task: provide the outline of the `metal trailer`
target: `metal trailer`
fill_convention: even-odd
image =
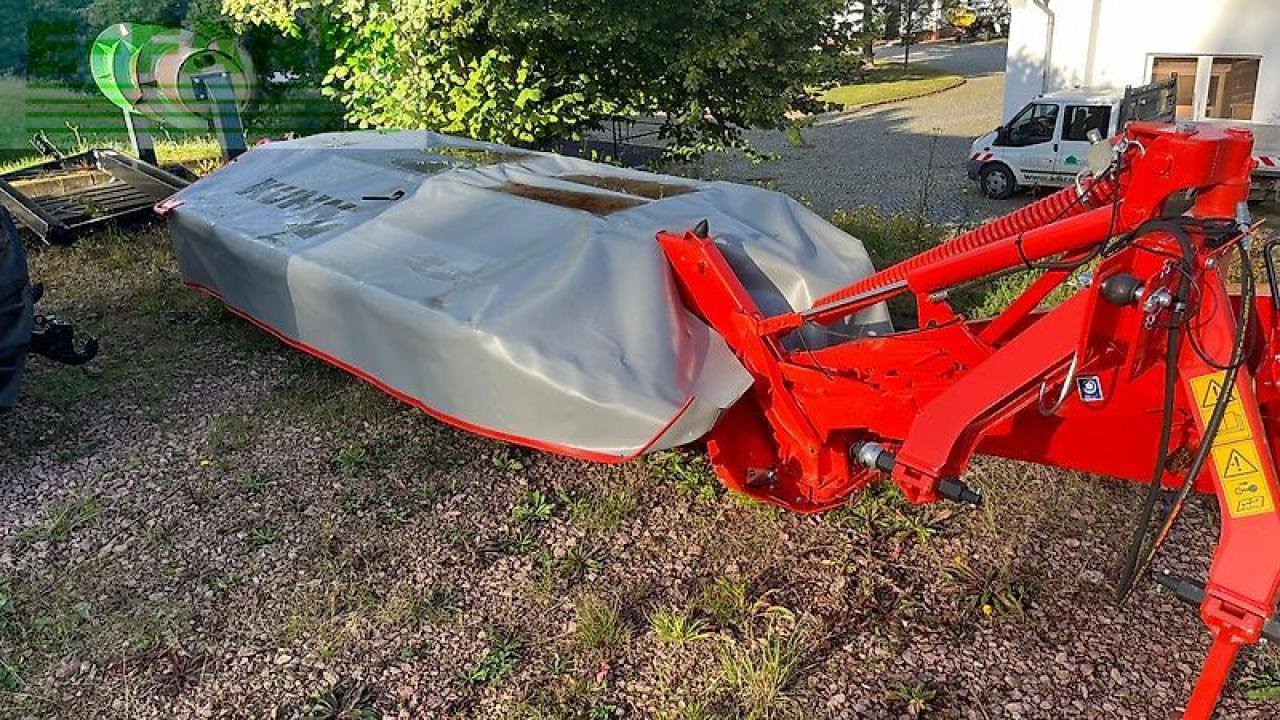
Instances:
[[[151,217],[155,205],[189,184],[188,180],[150,164],[112,150],[92,150],[64,158],[56,158],[40,164],[0,175],[0,201],[18,221],[46,243],[60,245],[69,244],[80,234],[108,223]]]

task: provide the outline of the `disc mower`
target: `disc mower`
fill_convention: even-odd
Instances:
[[[1069,187],[878,272],[859,244],[789,199],[759,189],[651,175],[427,133],[345,133],[267,145],[164,203],[184,280],[287,342],[359,376],[443,420],[492,437],[608,463],[703,438],[719,479],[736,492],[801,513],[830,511],[879,478],[892,480],[912,503],[982,502],[964,478],[973,456],[986,454],[1147,484],[1118,582],[1121,599],[1147,576],[1192,492],[1217,495],[1222,533],[1207,579],[1157,578],[1199,611],[1213,644],[1183,717],[1209,719],[1240,648],[1280,634],[1273,617],[1280,581],[1280,518],[1274,449],[1280,441],[1280,313],[1271,242],[1263,249],[1271,296],[1257,297],[1251,254],[1254,228],[1248,210],[1252,138],[1247,130],[1132,121],[1115,139],[1097,144],[1095,168]],[[998,316],[974,321],[957,312],[949,294],[969,284],[1024,270],[1036,277]],[[887,301],[914,303],[914,327],[894,332],[883,309]]]

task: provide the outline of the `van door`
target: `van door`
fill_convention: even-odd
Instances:
[[[1060,178],[1059,182],[1066,183],[1087,167],[1087,157],[1091,143],[1088,136],[1091,130],[1096,130],[1101,137],[1107,138],[1110,128],[1112,106],[1108,105],[1066,105],[1059,139],[1055,144],[1055,162],[1054,171]]]
[[[1052,102],[1032,102],[1015,115],[1003,129],[994,145],[1001,146],[997,156],[1008,163],[1017,175],[1019,183],[1030,185],[1052,183],[1056,158],[1054,140],[1057,135],[1061,112],[1059,104]]]

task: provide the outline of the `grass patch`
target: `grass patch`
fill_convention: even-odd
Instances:
[[[215,457],[245,449],[249,446],[257,430],[255,425],[246,414],[237,412],[216,417],[210,423],[206,433],[206,446],[209,453]]]
[[[1250,676],[1241,681],[1241,686],[1247,699],[1258,702],[1280,702],[1280,669],[1272,668],[1269,672]]]
[[[458,613],[460,609],[460,604],[457,591],[453,586],[442,583],[431,583],[422,587],[412,584],[407,584],[399,588],[391,594],[383,608],[383,617],[390,624],[401,626],[423,623],[433,624],[442,622]]]
[[[862,242],[876,268],[883,269],[937,246],[948,239],[949,230],[931,222],[923,211],[884,214],[874,208],[865,206],[856,209],[835,211],[830,218],[832,223]],[[1040,272],[1016,271],[984,279],[949,291],[950,302],[955,311],[973,319],[989,318],[999,314],[1039,276]],[[887,305],[896,328],[902,329],[916,327],[916,310],[914,302],[910,297],[903,295],[890,299]],[[1065,299],[1074,290],[1065,282],[1045,299],[1044,306],[1051,306]]]
[[[524,530],[500,535],[492,544],[492,550],[499,554],[509,556],[518,556],[526,554],[533,550],[537,544],[537,537],[534,533]]]
[[[942,530],[952,511],[948,508],[935,505],[914,506],[909,503],[895,484],[883,482],[871,486],[855,495],[849,503],[827,514],[824,519],[829,523],[852,529],[867,544],[886,543],[900,545],[909,540],[921,543]]]
[[[569,517],[574,524],[590,532],[606,532],[618,529],[626,518],[632,514],[638,505],[638,495],[636,488],[629,487],[613,487],[581,497],[573,499],[569,505]]]
[[[24,529],[14,538],[18,544],[23,545],[39,541],[59,541],[67,539],[74,531],[90,523],[99,513],[101,509],[94,495],[86,492],[60,503],[53,504],[46,508],[39,524]]]
[[[304,706],[299,717],[303,720],[376,720],[382,716],[379,706],[377,694],[363,682],[349,680],[341,681],[315,694]]]
[[[921,65],[910,66],[904,69],[900,64],[878,66],[864,72],[852,82],[839,85],[822,92],[821,100],[848,109],[866,105],[905,99],[948,89],[962,84],[965,80],[961,76],[937,70]]]
[[[836,210],[830,218],[832,223],[862,242],[876,268],[883,269],[940,244],[947,236],[947,230],[929,222],[923,215],[915,213],[902,213],[884,214],[869,205],[857,208]]]
[[[567,550],[559,559],[548,549],[539,550],[535,558],[537,590],[545,597],[552,597],[559,583],[571,584],[584,579],[588,573],[597,571],[603,566],[600,561],[581,545],[575,545]]]
[[[703,588],[697,603],[697,608],[703,611],[720,627],[728,628],[740,625],[747,619],[750,609],[748,598],[748,582],[743,578],[728,576],[722,576],[715,579]]]
[[[711,634],[709,625],[704,619],[696,617],[686,609],[669,606],[654,609],[649,618],[650,626],[656,638],[664,644],[682,646],[707,637]]]
[[[351,428],[366,424],[376,425],[407,409],[406,405],[352,375],[305,354],[289,351],[286,355],[289,371],[287,380],[272,389],[270,396],[258,409],[265,413],[272,412],[304,418],[321,426]],[[259,330],[243,322],[246,328],[252,331],[254,340],[259,343],[270,342],[271,346],[282,347]]]
[[[36,402],[50,407],[60,412],[66,412],[96,393],[107,380],[99,374],[92,373],[82,367],[58,368],[59,372],[38,375],[39,381],[31,384],[31,394]]]
[[[617,601],[593,597],[581,599],[575,606],[576,621],[575,638],[578,645],[589,649],[607,651],[616,650],[626,643],[631,635],[630,629],[623,620]]]
[[[201,365],[205,348],[247,336],[244,322],[232,321],[219,305],[182,287],[165,232],[156,226],[128,231],[110,227],[83,237],[72,248],[36,249],[30,253],[31,274],[48,287],[39,311],[71,319],[83,334],[101,338],[103,350],[87,367],[69,368],[38,361],[29,363],[21,403],[50,418],[29,430],[20,426],[11,436],[0,439],[0,444],[20,458],[46,448],[68,446],[59,456],[72,459],[83,451],[75,446],[89,413],[103,405],[135,406],[153,420],[181,408],[172,398],[191,389],[193,377],[211,380],[235,370],[230,364]]]
[[[816,627],[813,621],[798,617],[785,608],[770,606],[761,611],[762,629],[757,630],[754,623],[746,624],[743,638],[738,641],[726,639],[719,654],[722,681],[734,694],[742,716],[748,720],[764,720],[786,715],[795,709],[790,690],[816,649]]]

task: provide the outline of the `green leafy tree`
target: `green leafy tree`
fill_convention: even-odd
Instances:
[[[824,0],[560,0],[223,0],[223,10],[239,21],[275,28],[293,37],[309,37],[322,47],[333,47],[333,61],[323,81],[355,124],[370,127],[430,128],[488,140],[526,144],[573,136],[613,115],[651,114],[663,118],[663,132],[687,152],[742,144],[744,127],[781,127],[787,110],[805,97],[820,73],[818,59],[842,1]]]

